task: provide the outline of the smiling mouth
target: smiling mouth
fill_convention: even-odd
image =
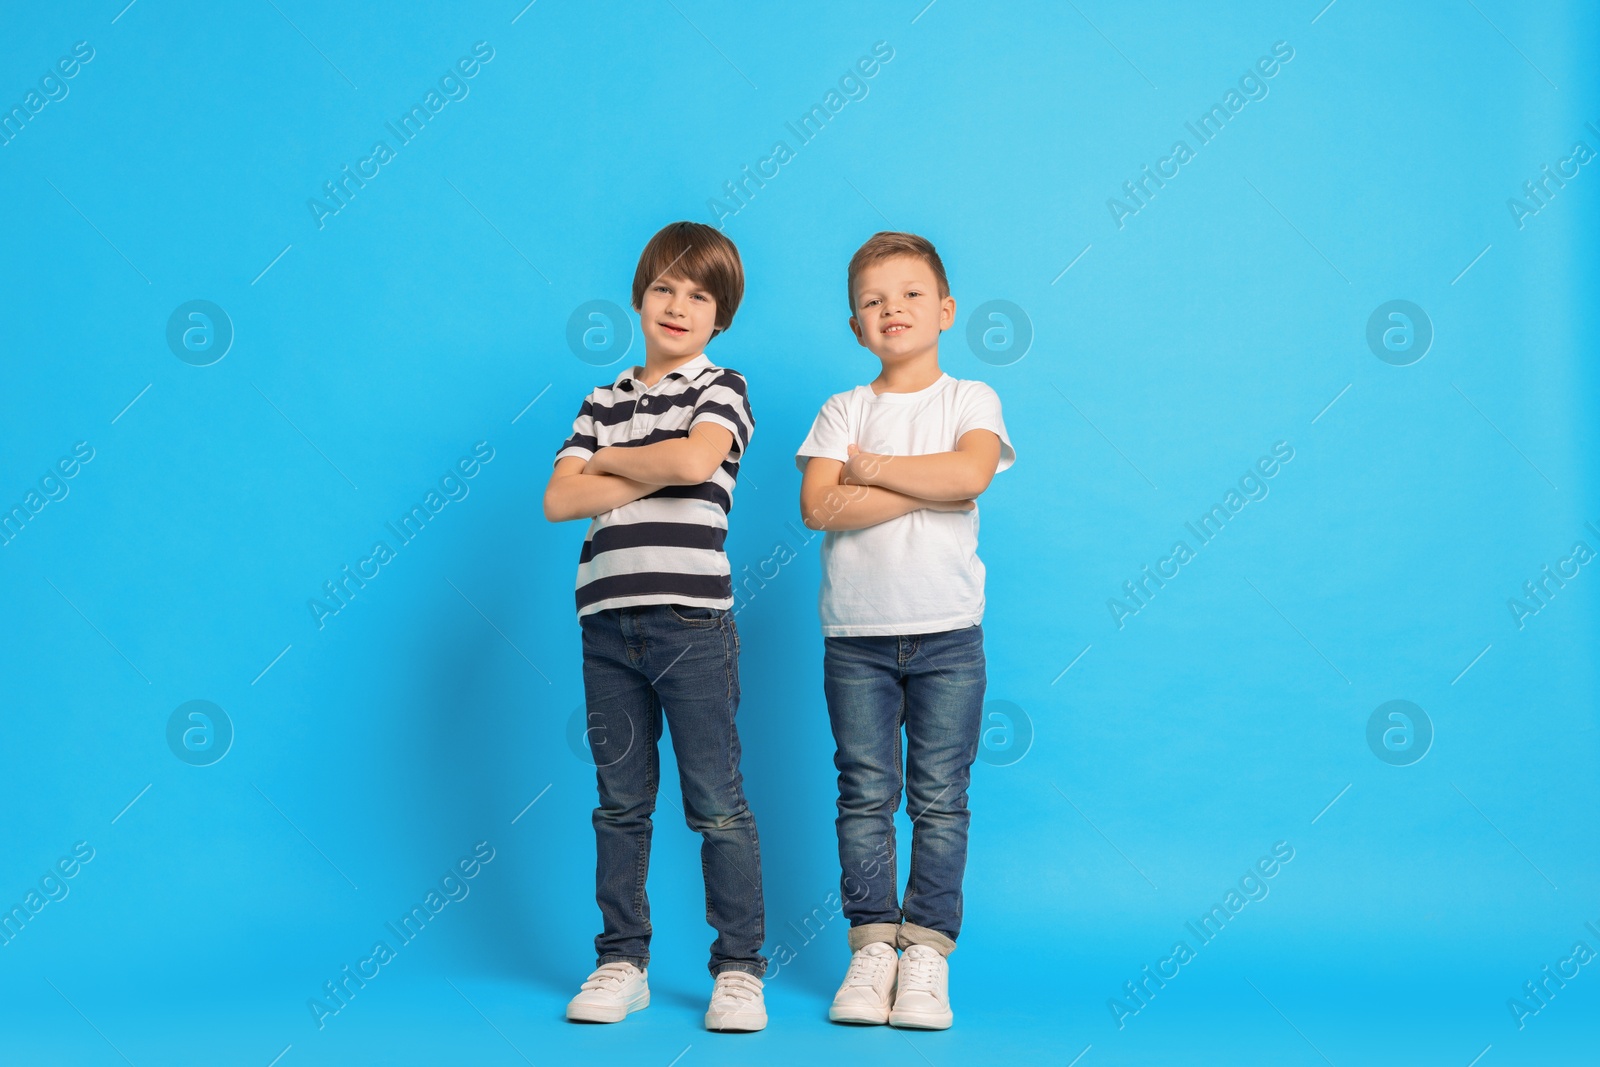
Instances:
[[[663,322],[657,324],[671,336],[682,336],[689,332],[687,328],[677,326]]]
[[[896,334],[907,331],[911,328],[909,324],[899,323],[892,323],[881,331],[886,335]]]

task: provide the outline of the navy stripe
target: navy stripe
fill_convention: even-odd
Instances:
[[[574,446],[585,448],[593,452],[599,451],[598,440],[592,435],[574,433],[563,444],[558,452]]]
[[[693,485],[682,485],[664,486],[640,499],[683,498],[705,500],[718,505],[726,513],[731,512],[731,499],[728,492],[714,482],[709,481]]]
[[[735,422],[754,421],[746,401],[742,412],[732,406],[714,401],[701,401],[700,397],[709,385],[675,394],[658,394],[651,397],[649,407],[642,413],[649,417],[656,418],[664,417],[680,408],[714,411]],[[591,412],[596,422],[608,426],[625,424],[636,415],[639,401],[631,399],[617,399],[612,404],[600,406]]]
[[[703,599],[728,599],[732,597],[731,575],[699,575],[670,572],[637,572],[611,576],[593,581],[575,591],[576,604],[580,613],[588,605],[619,596],[636,597],[662,594]]]
[[[661,441],[684,438],[688,436],[689,431],[686,427],[678,429],[668,429],[658,428],[650,430],[642,437],[636,439],[616,442],[613,447],[625,448],[642,446],[657,443]]]
[[[734,392],[748,404],[747,383],[734,371],[724,368],[717,370],[709,380],[698,380],[677,391],[654,394],[654,398],[675,401],[685,397],[695,401],[709,388],[720,386]],[[631,388],[615,388],[611,382],[597,388],[596,392],[611,393],[615,401],[631,401],[636,399]]]
[[[739,428],[736,434],[736,442],[742,449],[747,439],[745,428],[746,424],[742,414],[729,406],[712,401],[708,401],[699,405],[696,414],[709,413],[719,415]]]
[[[629,524],[609,526],[597,530],[592,537],[584,542],[579,562],[584,564],[600,553],[622,549],[645,547],[689,548],[722,551],[726,536],[725,529],[694,523],[651,522],[638,522]]]
[[[720,368],[716,377],[708,384],[720,385],[724,386],[735,392],[748,403],[747,384],[739,372],[731,368]]]
[[[633,417],[637,401],[629,400],[618,401],[612,404],[598,407],[593,414],[596,422],[601,425],[609,426],[626,423]]]

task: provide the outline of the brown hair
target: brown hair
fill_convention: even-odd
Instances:
[[[909,233],[894,231],[880,231],[871,236],[853,255],[848,266],[847,279],[848,300],[851,311],[855,312],[855,286],[859,272],[868,266],[898,256],[910,256],[923,260],[932,270],[937,281],[939,298],[943,299],[951,295],[944,266],[933,244],[923,237]]]
[[[733,242],[718,230],[708,225],[689,221],[680,221],[666,225],[650,239],[640,256],[632,286],[632,305],[635,311],[640,311],[645,290],[663,275],[680,276],[704,288],[713,296],[716,306],[714,337],[730,327],[743,295],[744,278],[741,260]]]

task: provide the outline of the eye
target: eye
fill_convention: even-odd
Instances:
[[[863,307],[870,307],[875,305],[878,301],[874,298],[873,299],[869,299],[862,304]]]
[[[663,293],[670,292],[670,290],[667,286],[660,284],[653,287],[654,291]]]
[[[907,293],[908,298],[913,298],[917,297],[921,295],[921,291],[916,290],[912,290]]]
[[[693,299],[703,302],[708,299],[706,295],[701,293],[693,294]]]

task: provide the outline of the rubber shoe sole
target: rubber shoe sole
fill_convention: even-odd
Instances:
[[[891,1026],[898,1028],[934,1030],[949,1029],[953,1022],[953,1011],[937,1012],[903,1011],[897,1008],[890,1012],[888,1021]]]
[[[891,1013],[887,1006],[876,1012],[865,1006],[847,1006],[831,1005],[827,1016],[831,1022],[864,1025],[882,1025],[889,1022]]]
[[[648,1007],[650,1000],[649,990],[645,989],[641,994],[635,997],[624,1006],[616,1007],[594,1004],[569,1004],[566,1013],[567,1020],[576,1022],[613,1023],[622,1021],[629,1013]]]
[[[705,1017],[705,1026],[707,1030],[719,1032],[756,1032],[764,1029],[767,1024],[767,1016],[765,1012],[737,1012],[715,1013],[708,1011]]]

